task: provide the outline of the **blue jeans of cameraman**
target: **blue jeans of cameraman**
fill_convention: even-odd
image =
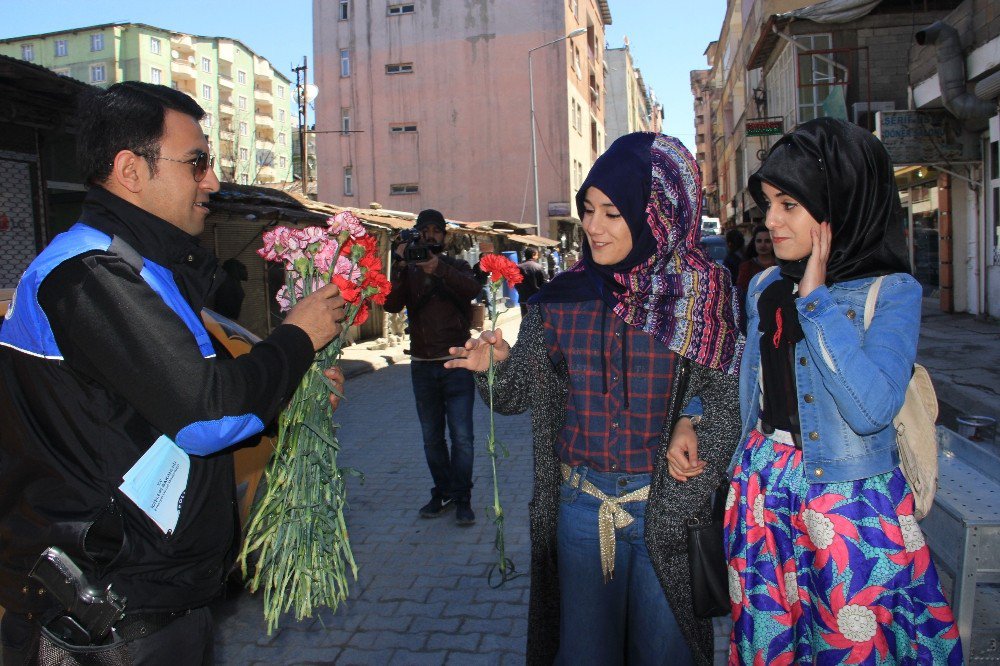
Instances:
[[[557,533],[557,549],[560,595],[560,642],[555,664],[652,665],[688,666],[694,661],[652,566],[644,539],[646,501],[628,502],[620,506],[635,519],[629,526],[615,530],[615,564],[612,579],[605,581],[602,571],[598,519],[601,501],[565,480],[561,485]],[[609,497],[621,497],[651,484],[651,474],[606,473],[580,466],[573,469],[585,480]]]
[[[414,359],[411,363],[411,376],[417,412],[421,425],[426,459],[434,482],[432,496],[443,499],[451,499],[459,503],[468,503],[471,496],[474,452],[473,411],[475,387],[472,373],[464,369],[445,369],[443,361],[423,361]],[[446,424],[451,443],[450,453],[445,436]]]

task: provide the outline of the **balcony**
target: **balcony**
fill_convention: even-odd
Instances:
[[[255,78],[270,81],[273,77],[273,70],[269,61],[259,56],[254,55],[254,74]]]
[[[235,135],[231,127],[220,127],[219,135],[220,141],[227,142],[231,142],[235,140]]]
[[[234,107],[229,103],[220,101],[219,108],[219,112],[220,116],[224,116],[233,117],[235,113]]]
[[[234,89],[234,83],[232,77],[228,75],[220,73],[218,77],[218,84],[221,89],[227,89],[231,91]]]
[[[267,115],[257,114],[254,117],[254,123],[259,127],[267,127],[274,128],[274,121],[272,117]]]
[[[196,79],[197,71],[193,62],[185,58],[173,58],[171,62],[171,72],[174,79],[179,80],[192,80]]]
[[[255,101],[261,104],[264,104],[269,106],[273,104],[273,96],[271,92],[258,86],[255,86],[254,93]]]
[[[182,56],[195,55],[195,49],[191,35],[181,34],[172,34],[170,40],[171,48]]]
[[[235,47],[232,42],[219,40],[218,59],[223,62],[230,63],[230,64],[234,62],[234,55]]]
[[[275,170],[269,165],[258,167],[258,171],[256,175],[256,182],[263,183],[270,183],[275,181]]]
[[[272,141],[267,140],[263,140],[258,138],[255,143],[256,150],[261,151],[273,151],[274,145]]]
[[[221,167],[230,168],[235,167],[235,162],[231,157],[221,156],[219,158],[219,163]]]

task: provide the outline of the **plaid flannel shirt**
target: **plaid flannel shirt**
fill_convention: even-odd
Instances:
[[[572,466],[583,465],[602,472],[652,473],[678,357],[647,333],[626,324],[600,301],[542,304],[547,351],[554,363],[564,358],[568,363],[570,383],[565,426],[556,441],[556,453],[562,461]],[[623,366],[623,356],[627,356],[627,366]]]

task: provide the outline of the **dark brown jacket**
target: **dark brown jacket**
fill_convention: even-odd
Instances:
[[[439,262],[434,274],[426,274],[420,267],[410,264],[394,264],[391,276],[392,290],[386,301],[384,308],[387,312],[396,313],[407,307],[410,339],[410,352],[413,357],[424,359],[434,359],[448,356],[449,347],[463,345],[469,337],[471,316],[471,299],[479,293],[480,286],[467,262],[438,254]]]

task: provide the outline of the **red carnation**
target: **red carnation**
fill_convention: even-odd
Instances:
[[[482,271],[488,272],[490,281],[497,282],[502,279],[506,280],[509,286],[513,286],[523,281],[523,276],[519,268],[515,263],[503,256],[498,254],[487,254],[480,258],[480,267]]]
[[[361,288],[343,277],[335,274],[331,281],[335,283],[340,289],[341,294],[346,302],[356,304],[360,298]]]

